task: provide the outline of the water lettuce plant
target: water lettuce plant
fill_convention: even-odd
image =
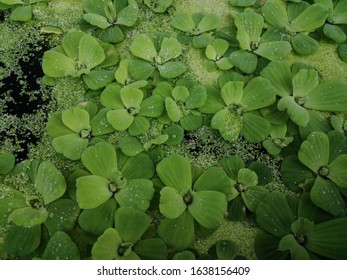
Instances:
[[[230,81],[223,86],[220,92],[210,92],[207,99],[206,106],[199,109],[203,112],[214,114],[211,120],[211,127],[219,130],[223,138],[231,142],[236,141],[240,135],[244,136],[247,141],[254,142],[260,142],[270,133],[270,123],[259,114],[258,115],[257,110],[271,105],[275,102],[275,90],[272,86],[269,80],[257,76],[246,85],[241,81]]]
[[[240,50],[237,50],[231,53],[230,58],[231,64],[248,74],[253,73],[258,64],[258,56],[263,57],[269,60],[275,60],[284,59],[291,51],[290,43],[284,40],[273,40],[271,36],[265,36],[267,33],[261,34],[264,26],[264,20],[262,16],[248,7],[244,12],[235,14],[234,17],[235,24],[237,28],[237,32],[236,37],[239,42]]]
[[[276,89],[276,93],[280,98],[277,104],[278,110],[282,111],[286,110],[291,120],[299,126],[306,127],[310,119],[308,109],[322,111],[344,111],[347,104],[347,95],[346,93],[347,85],[345,81],[338,79],[327,80],[321,82],[317,71],[313,69],[305,69],[307,67],[297,68],[284,61],[273,61],[261,71],[261,76],[268,79]]]
[[[189,247],[194,239],[194,225],[195,221],[203,227],[208,229],[212,229],[219,226],[224,216],[227,206],[226,193],[228,193],[228,179],[226,173],[218,167],[212,167],[199,174],[200,176],[194,178],[192,173],[193,169],[188,159],[176,154],[171,155],[171,156],[161,160],[157,166],[157,174],[164,184],[164,186],[160,191],[160,195],[159,210],[166,217],[160,224],[158,230],[159,234],[167,244],[179,249],[184,249]]]
[[[219,27],[220,23],[219,19],[217,15],[213,13],[204,14],[198,13],[194,14],[182,13],[176,13],[172,19],[171,24],[173,27],[183,32],[183,35],[180,36],[180,41],[187,42],[191,42],[193,47],[198,49],[207,47],[207,45],[211,44],[213,40],[213,36],[209,32],[214,30]]]
[[[233,66],[227,52],[229,48],[229,44],[227,40],[217,38],[217,39],[213,40],[212,43],[207,46],[205,51],[205,55],[207,59],[203,62],[205,66],[208,71],[213,71],[217,69],[224,70],[228,70],[232,68]]]
[[[311,199],[314,204],[335,216],[346,216],[346,209],[343,196],[346,196],[345,180],[346,180],[344,171],[347,163],[346,156],[346,141],[345,136],[337,132],[332,132],[327,135],[321,132],[313,132],[308,137],[301,145],[297,158],[294,155],[286,160],[282,167],[282,171],[286,181],[299,183],[303,180],[312,180],[312,188],[309,190]],[[293,174],[300,169],[302,175],[298,176]]]
[[[1,0],[0,3],[0,10],[4,10],[13,9],[11,12],[10,19],[14,21],[24,22],[29,21],[32,19],[33,15],[33,4],[43,2],[48,2],[45,0],[23,0],[25,1],[19,0]]]
[[[115,65],[118,61],[118,55],[112,46],[106,43],[100,44],[97,39],[90,34],[79,31],[72,31],[67,33],[62,40],[62,44],[44,53],[42,65],[44,73],[48,76],[55,78],[63,77],[67,76],[78,77],[82,76],[88,87],[95,90],[103,87],[114,79],[114,71],[102,69],[93,69],[97,67],[107,67]]]
[[[99,1],[95,0],[83,0],[83,8],[85,12],[83,19],[90,24],[97,27],[101,29],[98,35],[100,39],[106,42],[113,43],[118,43],[124,40],[125,37],[123,27],[131,27],[136,23],[139,11],[139,8],[136,0],[112,0],[114,1],[103,0]]]
[[[289,36],[289,40],[293,48],[298,54],[305,55],[311,54],[317,50],[319,46],[319,44],[309,33],[323,26],[328,16],[328,9],[323,5],[319,3],[310,4],[304,1],[297,3],[286,2],[277,0],[268,0],[262,8],[262,13],[267,23],[269,23],[272,27],[276,28],[281,32]]]
[[[320,256],[336,259],[345,259],[347,250],[339,246],[345,246],[345,237],[343,233],[347,225],[347,220],[345,217],[341,218],[329,219],[321,210],[311,203],[304,194],[299,201],[295,199],[291,199],[280,192],[274,191],[267,195],[257,208],[256,213],[257,222],[267,233],[257,236],[255,244],[256,252],[259,258],[264,259],[312,259],[316,259]]]
[[[146,63],[142,63],[142,67],[149,69],[145,71],[149,71],[151,75],[154,70],[158,70],[161,77],[168,79],[176,78],[182,74],[186,71],[186,66],[180,62],[176,61],[171,61],[177,58],[182,54],[182,48],[180,44],[176,38],[163,36],[164,37],[160,39],[158,35],[158,42],[154,42],[150,36],[143,34],[139,34],[135,36],[135,37],[130,47],[130,50],[133,55],[148,62]]]
[[[110,83],[101,94],[100,97],[101,104],[106,107],[112,109],[107,112],[107,120],[116,131],[128,131],[130,135],[135,136],[143,134],[151,127],[147,117],[157,117],[161,115],[164,109],[164,104],[163,99],[159,96],[153,95],[146,98],[144,92],[140,89],[133,87],[121,87],[114,83]]]

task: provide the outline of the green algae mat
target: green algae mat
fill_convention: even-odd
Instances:
[[[220,0],[216,1],[194,0],[0,0],[0,259],[93,259],[97,260],[182,259],[347,259],[347,41],[347,2],[343,0]]]

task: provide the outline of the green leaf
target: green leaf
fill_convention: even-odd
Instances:
[[[98,70],[94,70],[90,71],[91,72],[87,74],[82,76],[83,79],[89,89],[96,90],[103,88],[114,80],[114,71],[112,70],[107,70],[102,69]]]
[[[160,75],[164,78],[168,79],[172,79],[177,77],[183,74],[186,70],[187,69],[185,65],[180,62],[173,62],[169,61],[162,65],[159,65],[158,68]]]
[[[78,205],[74,200],[62,198],[55,201],[49,204],[46,208],[49,213],[47,220],[45,221],[45,225],[50,233],[51,235],[55,232],[60,231],[69,232],[73,230],[76,224],[76,222],[80,212]]]
[[[347,37],[345,33],[341,27],[332,24],[326,23],[323,27],[323,32],[325,36],[337,43],[340,44],[346,41]]]
[[[100,101],[103,106],[113,109],[124,109],[124,106],[120,97],[120,93],[121,87],[116,83],[111,83],[106,86],[106,87],[102,92],[100,96]]]
[[[339,186],[341,187],[345,187],[346,185],[347,179],[347,175],[345,171],[347,167],[347,155],[343,154],[338,157],[332,162],[328,165],[329,172],[330,173],[326,176]]]
[[[158,95],[153,95],[146,98],[142,101],[140,111],[140,115],[148,117],[158,117],[163,114],[164,108],[164,102],[163,98]]]
[[[4,185],[0,185],[1,187],[0,209],[0,225],[1,227],[5,227],[8,223],[8,216],[16,209],[27,207],[26,200],[24,193],[18,191],[10,187],[8,187]]]
[[[307,236],[307,240],[305,244],[306,248],[311,251],[322,256],[333,259],[340,259],[342,260],[347,258],[347,249],[346,234],[345,234],[347,227],[347,218],[340,218],[336,219],[333,219],[329,221],[316,225],[313,233]]]
[[[192,180],[191,167],[189,160],[186,158],[177,154],[174,154],[170,156],[161,160],[156,169],[158,175],[163,182],[167,186],[172,187],[180,191],[188,191],[192,184]]]
[[[154,165],[152,161],[149,156],[143,153],[142,153],[127,159],[124,165],[122,166],[121,171],[124,177],[128,179],[149,179],[153,176],[155,172]]]
[[[258,259],[271,260],[278,259],[283,260],[287,259],[288,255],[288,251],[284,251],[284,252],[278,250],[278,246],[280,239],[272,235],[265,233],[261,233],[256,236],[255,241],[255,252]]]
[[[336,24],[346,24],[347,22],[347,12],[346,14],[347,7],[345,2],[343,1],[338,1],[335,6],[334,11],[333,9],[332,15],[333,23]]]
[[[77,188],[76,195],[77,201],[81,209],[90,209],[95,208],[106,202],[106,201],[112,197],[113,193],[109,190],[109,186],[110,182],[106,178],[96,175],[91,175],[87,176],[79,177],[76,181]]]
[[[89,141],[88,139],[84,139],[80,138],[78,134],[67,134],[69,135],[65,135],[54,138],[52,142],[52,145],[56,152],[59,153],[63,154],[66,158],[68,158],[72,160],[76,160],[80,159],[82,152],[87,148]]]
[[[185,250],[185,251],[180,252],[175,254],[172,259],[175,260],[196,260],[195,254],[190,251]]]
[[[197,26],[198,34],[199,34],[216,29],[219,25],[220,23],[219,18],[216,14],[212,13],[209,13],[204,16],[198,24]]]
[[[66,184],[64,176],[61,173],[53,164],[47,161],[45,161],[40,164],[38,169],[34,186],[38,192],[42,195],[45,205],[46,205],[56,200],[62,196],[65,192],[66,188]]]
[[[269,60],[274,60],[285,59],[290,52],[291,52],[292,48],[290,43],[285,41],[272,41],[270,42],[263,42],[259,44],[258,48],[253,52],[258,55],[263,57]]]
[[[108,27],[112,25],[108,22],[107,18],[101,15],[96,14],[92,13],[88,13],[83,15],[83,19],[92,25],[96,26],[102,29],[106,29]]]
[[[35,209],[31,207],[25,207],[23,208],[15,209],[9,216],[7,221],[12,222],[18,226],[28,228],[43,224],[47,218],[48,214],[47,210],[43,207],[39,208],[40,209]]]
[[[209,229],[214,228],[220,225],[224,218],[224,214],[227,210],[227,203],[226,196],[222,193],[215,191],[211,191],[205,190],[207,191],[199,191],[192,194],[193,198],[193,202],[188,205],[188,210],[197,222],[204,227]]]
[[[240,193],[245,204],[250,211],[255,212],[258,206],[262,201],[265,196],[269,193],[269,191],[263,187],[257,186],[249,186],[246,191]]]
[[[129,179],[125,187],[121,189],[118,193],[115,194],[115,198],[120,206],[127,206],[131,207],[145,211],[149,208],[150,202],[153,197],[154,193],[153,184],[151,180],[145,179]]]
[[[42,256],[43,259],[48,260],[79,260],[80,258],[80,254],[78,249],[76,245],[72,240],[69,235],[68,236],[65,232],[59,231],[53,234],[48,242],[44,252]]]
[[[98,239],[94,244],[92,248],[91,254],[93,260],[107,260],[120,259],[120,257],[118,251],[119,248],[123,242],[122,241],[117,230],[113,228],[109,228],[105,230],[105,231]]]
[[[305,102],[305,107],[311,109],[325,111],[345,111],[347,104],[347,84],[345,81],[338,79],[331,79],[333,80],[323,81],[314,89],[307,95]]]
[[[115,110],[112,110],[108,112],[107,113],[107,119],[110,124],[111,124],[113,128],[119,131],[123,131],[127,130],[134,120],[134,116],[129,114],[127,110],[125,109],[119,109]]]
[[[257,174],[253,171],[247,168],[242,168],[238,170],[237,179],[238,183],[242,184],[245,187],[256,186],[258,183],[258,178]]]
[[[301,55],[309,55],[315,52],[319,47],[320,46],[318,42],[313,38],[305,34],[299,33],[298,33],[290,38],[292,47],[295,52]]]
[[[84,1],[83,2],[83,10],[87,12],[88,13],[93,13],[101,15],[102,15],[106,14],[104,10],[107,3],[107,0],[86,0]]]
[[[326,134],[319,132],[312,132],[308,137],[301,145],[298,155],[299,160],[306,166],[312,170],[313,172],[318,173],[321,167],[328,166],[329,160],[329,140]]]
[[[294,98],[295,97],[289,96],[285,96],[280,99],[280,100],[277,105],[278,109],[281,111],[287,110],[287,112],[290,118],[293,122],[299,126],[305,127],[308,125],[309,121],[309,114],[307,110],[302,106],[298,104]]]
[[[216,247],[216,253],[219,260],[234,260],[237,255],[237,247],[235,242],[228,240],[221,240],[217,242]]]
[[[172,94],[172,95],[175,101],[178,102],[185,102],[187,98],[188,98],[190,94],[188,90],[185,86],[177,86],[173,89]]]
[[[163,59],[163,62],[166,62],[172,59],[179,57],[182,53],[182,49],[181,45],[176,38],[170,37],[172,38],[165,38],[163,39],[159,53],[159,57]]]
[[[15,8],[12,12],[10,16],[10,19],[14,21],[18,21],[25,22],[31,20],[33,15],[31,5],[27,5],[29,6],[20,6]]]
[[[254,5],[256,2],[256,0],[229,0],[229,3],[234,6],[246,7]]]
[[[107,120],[107,114],[109,110],[110,112],[110,108],[102,108],[91,121],[91,131],[93,136],[99,136],[112,133],[114,130]]]
[[[260,74],[263,77],[268,79],[271,83],[277,90],[276,94],[282,97],[287,96],[292,94],[292,75],[290,65],[288,62],[284,61],[273,61],[268,64],[268,66],[263,69]]]
[[[309,6],[301,13],[291,22],[291,27],[295,29],[296,32],[302,32],[314,30],[322,26],[325,22],[328,15],[328,10],[323,5],[317,4],[313,4]],[[310,20],[309,21],[306,19],[310,18]]]
[[[202,126],[203,122],[203,118],[201,116],[197,116],[192,114],[190,114],[180,119],[180,124],[184,130],[189,131],[193,131],[198,129]]]
[[[113,199],[109,199],[104,203],[97,207],[92,209],[84,209],[81,213],[78,218],[78,222],[80,226],[83,230],[91,233],[95,235],[99,236],[108,228],[114,226],[114,217],[117,207],[117,202]]]
[[[148,119],[140,115],[136,115],[138,116],[135,116],[134,120],[130,126],[129,127],[128,131],[131,136],[137,136],[145,133],[149,130],[150,126]]]
[[[166,260],[168,252],[167,251],[167,247],[163,240],[159,238],[151,238],[149,239],[140,240],[134,245],[133,249],[136,253],[141,259],[158,260]]]
[[[187,205],[185,203],[182,195],[180,191],[174,188],[170,187],[165,187],[161,189],[160,194],[160,200],[159,207],[160,211],[166,218],[173,219],[177,218],[187,209]]]
[[[102,30],[98,33],[98,38],[103,41],[108,43],[115,44],[122,42],[125,38],[125,36],[122,30],[119,26],[115,25]]]
[[[203,33],[199,35],[193,37],[192,42],[192,46],[196,49],[201,49],[205,48],[210,44],[213,42],[214,38],[212,34],[207,33]],[[199,32],[198,30],[197,32]]]
[[[123,137],[119,138],[118,143],[119,148],[120,148],[125,155],[130,156],[134,156],[140,153],[144,150],[142,143],[135,137],[130,137]]]
[[[116,153],[115,148],[111,143],[101,142],[87,148],[83,153],[81,159],[84,165],[93,175],[97,175],[109,179],[111,179],[115,170],[117,170],[117,157]]]
[[[146,61],[136,60],[131,60],[129,63],[129,69],[128,67],[129,75],[135,80],[147,80],[153,73],[155,69],[155,67],[150,63]]]
[[[39,247],[41,239],[41,226],[36,226],[28,228],[16,226],[14,225],[7,231],[4,239],[3,248],[6,253],[10,255],[19,256],[26,256],[35,251]]]
[[[86,33],[78,31],[70,31],[72,32],[68,32],[62,39],[62,47],[67,56],[71,58],[76,61],[78,61],[79,57],[79,43],[81,39]]]
[[[151,222],[151,218],[141,210],[135,209],[131,207],[121,207],[116,211],[115,218],[115,227],[123,241],[128,242],[134,243],[139,240],[144,233],[147,229]]]
[[[230,60],[231,64],[235,67],[239,69],[243,72],[247,74],[250,74],[254,72],[257,66],[258,60],[257,56],[253,53],[249,53],[248,51],[242,50],[239,50],[232,52],[230,56]]]
[[[216,62],[217,67],[221,70],[224,70],[225,71],[230,69],[234,67],[234,66],[231,62],[230,58],[228,57],[223,57],[217,61]]]
[[[211,122],[211,127],[219,130],[221,134],[224,139],[229,141],[232,142],[236,141],[239,135],[243,128],[243,123],[241,118],[239,115],[231,113],[228,109],[222,109],[213,116]]]
[[[244,89],[244,92],[242,96],[241,102],[244,106],[244,112],[252,111],[272,105],[275,101],[276,97],[274,88],[272,86],[270,81],[264,78],[260,77],[256,77],[249,82]]]
[[[226,105],[228,106],[232,104],[241,104],[241,101],[244,93],[243,90],[244,83],[241,81],[229,81],[222,87],[221,91],[221,95]]]
[[[87,111],[86,110],[77,107],[63,111],[62,116],[62,120],[63,124],[72,130],[77,133],[81,133],[84,130],[90,130],[90,117]]]
[[[125,87],[120,90],[120,96],[122,101],[124,105],[127,109],[139,109],[144,96],[143,92],[139,89],[130,87]]]
[[[338,53],[339,57],[343,62],[347,62],[347,44],[345,43],[341,44],[338,47]]]
[[[238,156],[229,156],[229,157],[222,159],[219,163],[219,164],[230,178],[236,181],[237,181],[238,171],[242,168],[244,168],[244,163],[242,159]]]
[[[185,104],[186,108],[189,109],[195,109],[204,106],[206,102],[207,98],[207,92],[205,87],[201,85],[199,85],[194,87],[190,90],[190,92],[189,97],[186,99]]]
[[[104,50],[94,37],[93,37],[89,34],[87,34],[83,36],[79,42],[79,61],[84,64],[87,69],[91,69],[100,64],[104,61],[105,57]]]
[[[51,77],[57,77],[55,78],[67,76],[67,72],[71,72],[75,71],[76,61],[60,52],[56,49],[52,49],[50,50],[45,52],[43,56],[42,67],[45,74]]]
[[[289,22],[285,3],[281,1],[277,1],[271,0],[272,1],[267,1],[263,7],[262,8],[262,12],[265,19],[268,23],[274,27],[283,29],[287,27],[289,24]]]
[[[260,39],[261,34],[264,22],[264,20],[262,16],[255,12],[251,9],[247,8],[243,13],[237,13],[234,17],[234,22],[238,30],[238,35],[239,37],[239,32],[244,32],[248,35],[250,44],[251,43],[258,43]],[[251,46],[247,42],[247,49]],[[241,46],[245,44],[245,41],[244,43],[240,42]]]
[[[278,248],[282,251],[290,250],[291,258],[293,260],[309,260],[310,258],[309,254],[306,249],[297,242],[293,234],[289,234],[285,236],[280,240],[280,242]]]
[[[167,245],[172,246],[178,250],[183,250],[189,247],[193,243],[194,239],[194,219],[188,211],[184,211],[182,215],[175,219],[170,219],[166,218],[162,220],[159,226],[158,231],[159,236],[162,238]]]
[[[267,120],[260,116],[252,113],[247,113],[243,115],[243,125],[241,133],[245,138],[248,141],[254,143],[263,141],[269,134],[271,126],[269,122]]]
[[[195,182],[193,187],[194,191],[207,191],[205,190],[213,191],[217,191],[225,194],[226,195],[229,193],[230,189],[230,181],[226,173],[222,168],[216,167],[210,167],[202,173],[199,177]]]
[[[173,122],[177,122],[181,119],[182,115],[181,111],[177,104],[176,103],[171,97],[167,97],[165,100],[165,108],[169,117]]]
[[[130,50],[133,55],[137,57],[141,58],[150,62],[153,62],[155,57],[157,57],[157,52],[155,48],[154,44],[150,37],[147,35],[141,34],[137,34],[139,35],[136,35],[133,42],[130,47]]]
[[[318,176],[315,181],[313,186],[311,190],[311,199],[314,204],[331,214],[335,216],[345,216],[345,208],[346,206],[344,200],[339,191],[337,187],[332,181],[321,178],[323,177]]]
[[[268,232],[277,237],[281,238],[291,232],[291,224],[295,219],[284,194],[278,191],[274,191],[264,197],[263,201],[259,204],[256,210],[256,219],[259,226]]]
[[[293,96],[296,97],[303,97],[309,94],[312,90],[318,86],[319,82],[319,77],[318,72],[312,69],[311,70],[303,69],[297,73],[293,76],[292,80],[293,88]]]
[[[192,18],[189,14],[185,13],[176,13],[174,17],[172,18],[171,25],[175,28],[188,33],[193,33],[196,26]]]
[[[1,175],[5,174],[10,173],[13,168],[15,165],[15,156],[11,153],[7,152],[3,152],[1,153],[0,154],[0,173]]]
[[[134,0],[130,0],[128,1],[129,5],[128,6],[118,12],[117,17],[116,24],[123,25],[129,27],[133,26],[136,22],[138,16],[139,10],[139,8],[137,2]]]
[[[165,143],[165,144],[170,145],[175,145],[180,144],[184,137],[184,130],[178,125],[173,124],[173,125],[170,126],[166,128],[162,131],[163,135],[168,135],[169,138],[168,139]]]

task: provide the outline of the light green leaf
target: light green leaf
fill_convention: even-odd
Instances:
[[[77,133],[81,133],[84,130],[90,131],[90,126],[89,121],[90,123],[90,118],[88,113],[86,110],[77,107],[63,111],[62,116],[62,120],[63,124],[72,130]]]
[[[108,84],[112,82],[114,79],[114,71],[112,70],[107,70],[101,69],[99,70],[95,70],[89,71],[91,72],[87,74],[82,76],[84,81],[89,89],[96,90],[100,89],[104,87]]]
[[[130,60],[129,65],[128,72],[129,70],[129,75],[135,80],[147,80],[153,73],[155,69],[155,67],[150,63],[146,61],[136,60]]]
[[[137,34],[139,35],[136,35],[133,42],[130,47],[130,49],[131,53],[135,56],[151,62],[153,62],[155,57],[157,57],[157,52],[155,48],[154,44],[150,37],[147,35],[141,34]]]
[[[75,69],[76,61],[73,59],[56,50],[57,49],[51,49],[53,50],[46,51],[43,56],[43,58],[42,67],[45,74],[51,77],[57,77],[55,78],[67,76],[66,72],[70,72],[72,73]]]
[[[258,60],[257,56],[253,53],[249,53],[248,51],[242,50],[238,50],[231,53],[230,58],[231,64],[235,67],[239,69],[243,72],[247,74],[250,74],[254,72],[257,66]]]
[[[248,209],[253,212],[255,212],[258,206],[262,201],[263,199],[269,192],[266,188],[258,186],[249,186],[246,191],[242,192],[241,193],[241,194],[243,201]]]
[[[293,122],[299,126],[305,127],[308,125],[309,121],[309,114],[307,110],[296,102],[293,96],[285,96],[280,99],[280,100],[277,105],[278,109],[281,111],[287,110],[287,112],[290,118]]]
[[[209,229],[214,228],[220,225],[224,219],[224,215],[227,210],[227,203],[226,196],[222,193],[215,191],[209,191],[200,191],[192,193],[193,199],[192,203],[188,205],[188,210],[197,222],[204,227]]]
[[[134,25],[136,22],[138,16],[139,10],[138,4],[137,4],[136,0],[130,0],[128,1],[129,5],[123,9],[119,11],[117,15],[116,24],[122,25],[130,27]]]
[[[77,134],[69,134],[65,135],[59,136],[53,139],[52,144],[53,147],[57,153],[61,153],[62,154],[67,158],[71,159],[72,160],[76,160],[80,159],[82,152],[87,148],[89,141],[88,139],[83,139]]]
[[[307,138],[301,145],[300,149],[298,153],[298,157],[300,161],[314,172],[318,174],[321,167],[327,167],[329,162],[329,140],[327,135],[321,132],[312,132]]]
[[[204,106],[206,102],[207,98],[207,92],[205,87],[201,85],[199,85],[194,87],[190,90],[190,92],[189,97],[186,99],[185,104],[186,108],[189,109],[195,109]]]
[[[118,253],[118,250],[122,243],[123,243],[121,239],[117,230],[113,228],[109,228],[105,230],[105,231],[97,240],[94,244],[91,252],[93,261],[94,260],[108,260],[119,259],[120,257]]]
[[[293,85],[293,96],[296,97],[303,97],[309,94],[313,89],[317,87],[319,83],[319,79],[318,72],[312,69],[312,70],[303,69],[296,73],[293,77],[292,81]]]
[[[42,195],[45,205],[46,205],[56,200],[62,196],[65,192],[66,188],[66,184],[64,176],[61,173],[53,164],[47,161],[45,161],[40,164],[38,169],[34,186],[37,191]]]
[[[95,208],[106,202],[106,201],[112,197],[113,193],[109,190],[109,186],[110,182],[105,178],[100,176],[94,175],[85,176],[79,177],[76,181],[77,188],[76,195],[78,204],[81,209],[90,209]]]
[[[87,69],[91,69],[100,64],[104,61],[105,57],[104,50],[94,37],[93,38],[90,34],[86,34],[80,39],[79,44],[79,60]]]
[[[151,117],[158,117],[163,114],[164,108],[164,100],[161,96],[157,95],[153,95],[144,99],[141,104],[140,113],[142,116]]]
[[[291,258],[293,260],[309,260],[310,256],[306,249],[301,245],[297,242],[293,234],[288,234],[281,239],[279,245],[279,250],[283,251],[290,250]]]
[[[123,241],[128,242],[134,243],[139,240],[144,233],[147,229],[151,222],[151,218],[141,210],[135,209],[131,207],[121,207],[116,211],[115,218],[115,227]]]
[[[260,116],[256,114],[251,113],[247,113],[243,115],[243,125],[241,133],[244,136],[246,140],[252,143],[262,142],[265,138],[265,137],[269,135],[271,126],[269,122],[267,120]]]
[[[184,201],[183,196],[178,189],[170,187],[165,187],[161,189],[160,194],[160,198],[159,207],[160,211],[166,218],[173,219],[178,218],[187,208],[187,206]]]
[[[154,190],[152,181],[145,179],[131,179],[127,181],[126,186],[119,191],[119,192],[115,194],[115,198],[118,203],[121,207],[123,206],[127,206],[131,207],[145,211],[149,208],[150,202],[154,194]]]
[[[244,83],[241,81],[229,81],[222,87],[221,91],[221,95],[226,105],[228,106],[232,104],[241,104],[241,100],[243,96],[243,89]]]
[[[94,175],[101,176],[108,179],[112,179],[113,174],[116,169],[117,171],[117,157],[116,153],[115,148],[112,144],[105,142],[101,142],[87,148],[82,154],[81,158],[82,162],[87,169]]]
[[[347,172],[346,174],[347,166],[347,155],[343,153],[343,155],[338,156],[334,161],[330,163],[328,167],[330,173],[326,176],[339,186],[342,187],[346,187],[347,185]]]
[[[101,15],[96,14],[92,13],[88,13],[83,15],[83,19],[92,25],[96,26],[102,29],[106,29],[108,27],[112,25],[108,22],[107,18]]]
[[[12,172],[11,171],[15,165],[15,156],[11,153],[7,152],[4,152],[0,153],[0,173],[1,175],[6,174],[10,172]]]
[[[209,13],[204,16],[198,24],[197,26],[197,30],[195,33],[199,34],[216,29],[219,25],[220,24],[219,17],[215,14],[213,13]]]
[[[98,38],[103,41],[108,43],[115,44],[122,42],[125,38],[125,36],[122,30],[119,26],[115,25],[116,26],[109,27],[100,31],[98,34]],[[104,65],[105,61],[104,61],[102,65]]]
[[[167,113],[169,117],[173,122],[177,122],[181,119],[182,115],[181,111],[177,104],[176,103],[171,97],[167,97],[165,100],[165,106]]]
[[[347,36],[346,35],[342,28],[336,25],[335,25],[327,23],[323,26],[323,32],[325,36],[337,43],[340,44],[346,41]]]
[[[232,142],[236,141],[239,135],[243,128],[243,122],[241,116],[237,115],[238,114],[233,114],[227,109],[222,109],[213,116],[211,122],[211,127],[219,130],[221,134],[224,139],[229,141]]]
[[[229,156],[229,157],[222,159],[219,163],[219,164],[227,174],[229,177],[235,181],[237,181],[238,171],[242,168],[244,168],[244,163],[242,159],[240,157],[236,156]]]
[[[211,167],[202,173],[202,174],[196,181],[194,185],[193,190],[198,192],[201,191],[217,191],[225,194],[225,195],[229,194],[230,188],[230,181],[226,173],[222,168],[216,167]]]
[[[333,79],[331,80],[323,81],[313,90],[308,94],[305,100],[305,107],[311,109],[325,111],[346,111],[347,101],[347,83],[340,79]]]
[[[158,68],[160,75],[164,78],[168,79],[172,79],[177,77],[183,74],[186,70],[187,69],[185,65],[180,62],[172,62],[170,61],[162,65],[159,65]]]
[[[265,19],[268,23],[274,27],[283,29],[287,27],[289,24],[289,22],[285,3],[281,1],[271,0],[270,1],[266,1],[265,5],[262,8],[262,12]]]
[[[27,5],[29,6],[20,6],[15,8],[12,12],[10,16],[10,19],[14,21],[18,21],[25,22],[31,20],[33,15],[31,5]]]
[[[177,86],[173,89],[172,94],[172,95],[175,101],[178,102],[185,102],[187,98],[188,98],[190,94],[188,90],[185,86]]]
[[[315,52],[319,47],[320,46],[318,42],[313,38],[305,34],[301,33],[298,33],[290,38],[292,47],[295,52],[301,55],[309,55]]]
[[[141,102],[142,102],[144,96],[143,92],[139,89],[130,87],[125,87],[120,90],[120,96],[122,101],[124,105],[127,109],[137,109],[139,110]]]
[[[253,171],[247,168],[240,168],[238,172],[237,179],[238,183],[242,184],[243,186],[247,188],[247,187],[256,186],[258,183],[258,178],[257,174]]]
[[[121,169],[121,173],[123,174],[124,178],[131,179],[148,179],[152,178],[155,172],[155,170],[153,162],[147,154],[141,153],[133,157],[129,158],[128,158],[124,164]]]
[[[166,186],[172,187],[180,191],[188,191],[192,184],[192,180],[191,167],[189,160],[186,158],[177,154],[174,154],[170,156],[161,160],[157,167],[157,173],[160,178]]]
[[[199,129],[203,124],[203,118],[204,117],[191,114],[189,114],[180,119],[180,124],[184,130],[191,131],[193,131]]]
[[[149,130],[150,126],[150,124],[146,117],[140,116],[142,115],[138,115],[136,116],[135,116],[134,120],[130,126],[129,125],[128,131],[131,136],[137,136],[145,133]]]
[[[304,10],[304,11],[291,22],[291,27],[295,29],[296,32],[300,32],[311,31],[316,29],[322,26],[325,22],[328,15],[328,10],[323,5],[317,4],[313,4],[309,6]],[[310,19],[309,21],[306,19]]]
[[[132,156],[134,156],[140,153],[144,150],[142,143],[135,137],[126,137],[128,136],[119,138],[118,143],[119,148],[121,149],[124,154],[131,157]]]
[[[44,223],[48,216],[48,214],[47,210],[43,207],[37,209],[30,207],[25,207],[23,208],[15,209],[9,216],[7,221],[12,222],[18,226],[24,227],[27,228],[31,228],[35,226],[40,225]]]
[[[321,178],[323,177],[318,176],[315,181],[310,194],[311,199],[314,204],[331,214],[335,216],[345,216],[345,212],[346,206],[344,200],[339,191],[336,185],[332,181]]]
[[[251,9],[247,8],[243,13],[237,13],[234,17],[234,22],[237,28],[239,34],[239,31],[247,33],[249,37],[249,41],[253,43],[258,43],[260,40],[260,38],[264,22],[264,20],[262,16],[255,12]]]
[[[172,38],[164,38],[159,52],[159,57],[163,59],[163,62],[166,62],[172,59],[179,57],[182,53],[182,49],[181,45],[176,38],[170,37]]]
[[[102,92],[100,96],[100,101],[103,106],[113,109],[124,109],[124,105],[121,99],[120,94],[121,87],[116,83],[111,83],[106,86],[106,87]]]
[[[78,249],[76,245],[72,240],[69,235],[62,231],[58,231],[52,235],[48,242],[42,257],[45,260],[79,260],[80,258],[80,254]]]
[[[172,18],[171,25],[175,28],[188,33],[193,33],[196,26],[192,18],[189,14],[185,13],[176,13],[174,17]]]
[[[242,96],[241,102],[244,106],[243,109],[245,112],[252,111],[272,105],[275,101],[276,97],[275,91],[270,81],[264,78],[260,77],[256,77],[249,82],[244,89],[244,92]]]
[[[110,124],[111,124],[113,128],[119,131],[123,131],[127,130],[134,120],[134,116],[129,114],[127,110],[125,109],[119,109],[115,110],[112,110],[108,112],[107,113],[107,119]]]
[[[285,59],[290,52],[291,52],[292,48],[290,43],[285,41],[271,41],[269,42],[263,42],[259,44],[258,48],[253,52],[256,53],[256,54],[269,60],[276,60]]]

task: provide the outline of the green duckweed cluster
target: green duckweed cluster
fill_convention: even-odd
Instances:
[[[153,0],[60,0],[34,1],[0,0],[0,83],[1,87],[0,122],[0,259],[299,259],[346,259],[347,145],[347,65],[346,46],[347,6],[343,0],[284,1],[280,0],[217,0],[211,8],[210,1]]]

